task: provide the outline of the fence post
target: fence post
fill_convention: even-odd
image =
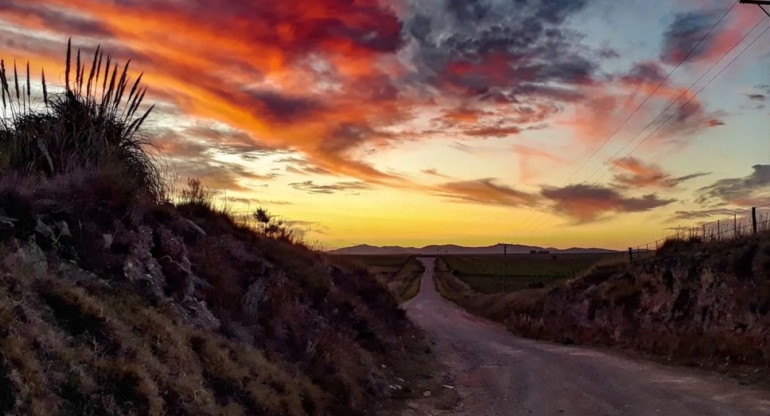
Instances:
[[[630,247],[628,248],[629,256],[629,260],[631,264],[633,261],[633,251],[632,247]]]
[[[756,234],[757,232],[757,222],[756,211],[756,207],[752,207],[752,221],[753,233]]]
[[[706,223],[702,224],[702,230],[703,236],[702,238],[705,242],[706,238],[706,233],[705,224]]]
[[[503,293],[506,293],[507,273],[507,244],[503,243],[504,254],[503,265]]]
[[[716,237],[717,241],[720,241],[721,232],[720,229],[720,220],[717,220],[717,233]]]

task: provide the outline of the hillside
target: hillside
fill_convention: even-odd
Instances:
[[[419,255],[435,255],[440,254],[445,255],[498,254],[502,255],[505,251],[509,254],[525,254],[533,251],[547,251],[551,253],[611,253],[616,251],[599,248],[584,248],[574,247],[566,249],[559,249],[551,247],[547,248],[526,245],[512,244],[508,244],[505,250],[502,243],[490,246],[473,247],[469,247],[454,245],[431,245],[419,248],[413,247],[389,246],[373,246],[364,244],[355,246],[347,247],[328,251],[327,254],[340,255],[394,255],[398,254]]]
[[[257,210],[249,222],[212,207],[211,195],[197,180],[173,196],[164,179],[158,159],[148,152],[152,140],[139,129],[151,110],[138,114],[144,92],[137,82],[131,90],[125,70],[121,76],[115,65],[104,93],[92,90],[78,52],[77,66],[72,70],[68,52],[65,93],[45,95],[43,108],[34,109],[13,93],[3,64],[0,76],[4,105],[11,106],[10,117],[0,120],[0,415],[365,415],[391,394],[388,383],[406,368],[416,368],[415,359],[426,352],[419,337],[392,296],[363,269],[337,265],[328,256],[306,248],[264,210]],[[70,82],[70,71],[77,75],[74,86]]]
[[[437,273],[437,287],[443,296],[458,303],[475,313],[505,324],[512,332],[529,337],[560,342],[617,347],[686,364],[729,370],[746,368],[745,373],[770,383],[770,331],[770,235],[766,233],[726,242],[712,243],[669,241],[654,257],[631,264],[624,263],[599,266],[579,277],[542,289],[530,289],[507,294],[483,294],[474,292],[468,285],[447,271]]]

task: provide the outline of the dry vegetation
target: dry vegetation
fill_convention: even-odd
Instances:
[[[336,255],[333,257],[345,263],[363,268],[370,274],[379,280],[383,285],[387,287],[400,304],[416,296],[420,288],[420,281],[425,268],[421,264],[414,255]]]
[[[331,259],[300,244],[269,213],[257,211],[249,224],[213,208],[209,194],[194,180],[176,203],[171,203],[155,158],[146,152],[148,143],[139,128],[148,113],[136,117],[144,93],[137,79],[130,90],[126,67],[121,72],[97,51],[90,69],[81,63],[79,51],[73,66],[68,51],[67,87],[62,95],[45,94],[43,109],[32,109],[30,86],[13,88],[4,70],[1,82],[5,118],[0,126],[0,413],[14,415],[37,414],[80,415],[352,415],[369,413],[377,399],[389,396],[388,382],[425,350],[392,296],[363,270],[335,264]]]
[[[511,331],[525,336],[570,344],[574,343],[617,347],[681,363],[733,372],[752,381],[770,382],[770,334],[766,331],[770,324],[770,234],[766,232],[729,241],[705,243],[698,240],[670,240],[654,256],[632,264],[621,261],[600,263],[575,279],[558,282],[541,289],[529,289],[507,294],[485,294],[474,291],[469,285],[445,269],[437,273],[437,287],[443,296],[458,303],[477,314],[505,324]]]
[[[461,279],[477,292],[486,293],[512,292],[532,288],[541,288],[568,278],[573,278],[599,263],[626,259],[627,255],[623,253],[614,253],[610,254],[602,253],[534,253],[532,254],[510,254],[506,256],[496,255],[450,255],[441,257],[441,263],[455,276]]]

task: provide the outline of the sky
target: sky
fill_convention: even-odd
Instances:
[[[0,58],[31,64],[33,75],[45,67],[48,83],[64,85],[64,59],[68,39],[88,57],[98,45],[122,64],[130,58],[132,79],[142,73],[148,92],[145,102],[157,104],[145,128],[178,178],[196,177],[217,194],[217,202],[240,214],[262,206],[282,217],[306,239],[329,249],[357,244],[392,245],[462,244],[479,246],[505,242],[561,247],[586,246],[622,248],[660,238],[675,228],[714,220],[770,203],[770,21],[760,8],[727,0],[326,0],[304,1],[135,0],[5,0],[0,3]]]

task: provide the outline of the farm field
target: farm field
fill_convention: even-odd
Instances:
[[[510,254],[505,257],[501,255],[464,255],[442,256],[437,264],[438,272],[450,272],[464,281],[476,291],[483,293],[490,293],[511,292],[531,288],[539,288],[561,280],[574,277],[599,263],[624,261],[625,253],[605,253],[553,254],[539,253],[537,254]]]
[[[400,303],[409,299],[415,296],[419,290],[420,278],[424,270],[423,266],[413,255],[334,255],[343,262],[364,268],[373,276],[390,290]]]

